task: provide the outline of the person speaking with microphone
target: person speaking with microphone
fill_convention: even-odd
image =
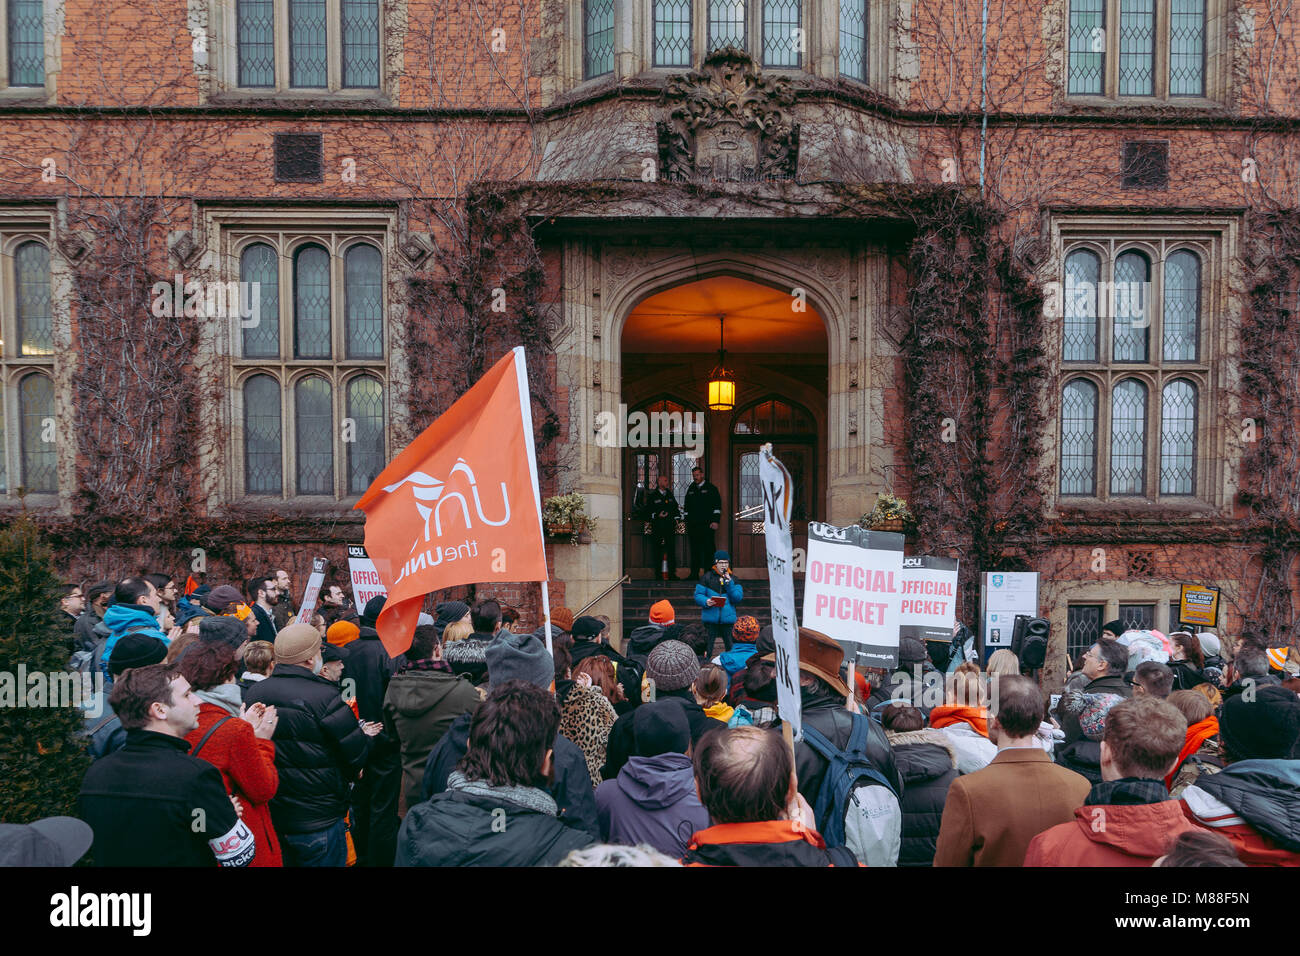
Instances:
[[[743,590],[731,572],[729,554],[724,549],[714,552],[712,567],[703,574],[695,590],[695,602],[702,608],[701,619],[710,628],[711,638],[706,658],[712,658],[717,637],[723,638],[725,650],[730,650],[732,645],[731,629],[737,617],[736,607],[743,599]]]

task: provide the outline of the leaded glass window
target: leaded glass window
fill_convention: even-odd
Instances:
[[[298,495],[332,495],[334,491],[334,435],[331,385],[322,376],[309,376],[299,380],[294,387],[295,423],[296,484]]]
[[[762,65],[766,67],[799,67],[805,43],[801,26],[801,0],[763,0],[762,11]]]
[[[1063,357],[1065,361],[1096,361],[1098,357],[1098,291],[1101,273],[1101,259],[1096,253],[1084,248],[1070,253],[1066,259],[1066,280],[1064,296],[1064,314]]]
[[[746,0],[708,0],[707,14],[708,24],[708,47],[711,51],[731,46],[744,51],[747,42],[746,33],[747,5]]]
[[[342,86],[349,88],[374,88],[379,86],[379,0],[341,0],[342,30]]]
[[[41,87],[45,85],[44,48],[44,0],[7,0],[8,77],[10,86],[26,86]]]
[[[244,418],[244,477],[246,493],[280,495],[282,491],[282,438],[280,389],[275,379],[268,375],[255,375],[246,380],[243,390]]]
[[[868,0],[840,0],[839,13],[839,70],[842,75],[863,82],[867,82],[869,59],[868,49],[869,19]]]
[[[326,0],[289,0],[289,44],[290,86],[297,88],[322,88],[327,86],[328,72],[326,26]]]
[[[1169,92],[1171,96],[1203,96],[1205,92],[1205,43],[1206,21],[1205,0],[1171,0],[1170,15],[1170,41]]]
[[[584,0],[584,79],[612,73],[614,66],[614,0]]]
[[[1150,272],[1150,262],[1144,254],[1128,250],[1116,259],[1114,270],[1114,286],[1110,306],[1113,313],[1113,360],[1117,362],[1146,362],[1148,355],[1149,323],[1147,301]]]
[[[1162,495],[1193,495],[1195,490],[1195,463],[1197,416],[1197,391],[1195,386],[1186,380],[1176,379],[1166,384],[1162,390],[1161,428],[1160,490]]]
[[[295,354],[296,358],[327,358],[331,357],[330,284],[330,256],[322,246],[306,245],[299,249],[294,255],[294,288]]]
[[[1200,258],[1188,250],[1178,250],[1169,255],[1164,265],[1163,342],[1163,356],[1166,361],[1193,361],[1197,360],[1200,313],[1201,287]]]
[[[14,254],[15,298],[19,354],[26,356],[48,356],[53,354],[53,329],[52,325],[50,260],[48,248],[42,243],[31,241],[19,245]]]
[[[345,254],[345,318],[348,358],[383,358],[383,297],[381,256],[378,249],[369,244],[361,243],[350,247]]]
[[[373,376],[364,375],[349,380],[347,387],[347,416],[354,430],[350,441],[345,441],[347,449],[348,493],[360,495],[365,492],[386,464],[384,445],[384,406],[383,385]]]
[[[236,14],[238,77],[238,85],[242,87],[263,88],[275,86],[274,0],[238,0]]]
[[[1154,94],[1155,38],[1155,0],[1120,0],[1119,27],[1119,95],[1124,96],[1149,96]]]
[[[653,9],[654,46],[653,65],[657,67],[690,67],[692,55],[692,0],[654,0]]]
[[[1061,472],[1060,483],[1062,495],[1094,495],[1096,490],[1096,455],[1098,412],[1098,390],[1095,384],[1085,379],[1076,379],[1066,385],[1063,392],[1062,416]]]
[[[1069,24],[1069,72],[1068,91],[1073,94],[1102,94],[1105,65],[1105,0],[1071,0]]]
[[[244,357],[278,357],[280,353],[279,280],[279,257],[272,247],[264,243],[254,243],[244,248],[240,258],[240,281],[249,284],[249,302],[256,305],[255,314],[248,319],[246,327],[241,320]]]
[[[57,493],[56,449],[54,421],[54,392],[52,378],[42,373],[32,373],[22,378],[18,386],[21,456],[21,483],[29,493]]]
[[[1145,491],[1145,474],[1147,389],[1141,382],[1127,378],[1116,385],[1112,393],[1112,431],[1110,472],[1111,476],[1110,491],[1111,495],[1143,495]]]

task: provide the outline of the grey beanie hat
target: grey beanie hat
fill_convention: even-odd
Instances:
[[[646,671],[656,688],[666,692],[680,690],[690,686],[701,670],[699,660],[692,649],[684,643],[676,640],[668,640],[656,645],[647,658]]]
[[[549,689],[554,678],[555,667],[553,659],[542,640],[535,636],[502,632],[488,644],[485,653],[488,672],[488,691],[511,679],[522,679],[542,689]]]

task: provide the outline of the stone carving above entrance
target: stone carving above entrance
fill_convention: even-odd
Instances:
[[[767,77],[749,54],[729,46],[706,57],[702,69],[671,78],[664,98],[674,105],[668,119],[657,122],[661,177],[671,181],[745,181],[793,179],[798,165],[799,126],[790,116],[795,98],[787,77]]]

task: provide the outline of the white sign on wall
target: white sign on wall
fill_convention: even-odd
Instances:
[[[982,576],[981,596],[984,648],[1011,647],[1016,615],[1039,616],[1038,588],[1038,572],[985,572]]]

